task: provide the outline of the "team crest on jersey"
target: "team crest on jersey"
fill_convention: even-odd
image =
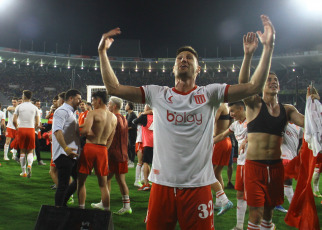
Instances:
[[[205,96],[202,94],[200,95],[196,95],[194,96],[196,104],[202,104],[206,102]]]

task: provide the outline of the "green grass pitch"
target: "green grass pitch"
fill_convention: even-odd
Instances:
[[[36,161],[34,164],[31,178],[23,178],[19,176],[21,171],[20,166],[17,162],[11,160],[7,162],[3,160],[3,151],[0,151],[0,162],[2,166],[0,170],[0,230],[7,230],[34,229],[37,217],[42,204],[49,205],[54,205],[54,197],[55,191],[49,188],[53,184],[49,174],[49,166],[50,152],[42,152],[42,156],[47,165],[45,166],[38,166]],[[126,176],[127,182],[130,192],[131,206],[133,211],[132,215],[120,216],[113,215],[113,221],[116,230],[128,230],[145,229],[144,219],[146,214],[149,196],[149,192],[143,191],[137,191],[137,188],[133,185],[135,177],[135,169],[131,168]],[[234,203],[234,208],[218,218],[215,211],[214,223],[217,230],[223,230],[232,229],[236,223],[236,191],[231,189],[226,189],[225,191],[230,200]],[[100,193],[97,182],[96,175],[88,176],[86,184],[87,191],[86,208],[90,208],[91,203],[100,201]],[[122,207],[122,201],[118,186],[114,178],[112,181],[111,204],[111,212],[116,211]],[[276,225],[278,230],[295,229],[288,226],[284,223],[285,214],[280,212],[275,212],[273,221]],[[322,225],[322,210],[321,199],[315,198],[316,205],[321,227]],[[244,229],[247,229],[248,211],[246,214]],[[71,207],[77,207],[77,195],[74,194],[75,203]],[[227,181],[226,168],[223,172],[224,181]],[[286,199],[284,205],[286,209],[290,206]],[[320,191],[322,191],[322,181],[320,184]],[[233,178],[235,177],[235,169],[234,171]],[[176,229],[181,229],[178,225]]]

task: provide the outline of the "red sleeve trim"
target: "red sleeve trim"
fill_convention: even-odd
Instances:
[[[229,127],[229,131],[233,133],[235,132],[233,131],[232,131]]]
[[[142,86],[140,87],[142,98],[142,104],[145,104],[145,92]]]
[[[231,85],[226,85],[226,87],[224,93],[224,102],[227,103],[228,101],[228,90],[230,86]]]

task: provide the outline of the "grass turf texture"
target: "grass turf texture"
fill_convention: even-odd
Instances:
[[[34,162],[31,178],[23,178],[19,176],[21,169],[19,164],[15,160],[3,161],[3,151],[0,151],[0,163],[3,165],[0,168],[0,184],[1,182],[0,197],[1,204],[0,213],[0,230],[7,230],[34,229],[37,217],[42,204],[50,205],[54,205],[54,198],[55,190],[51,190],[49,186],[53,184],[49,174],[49,166],[50,152],[42,152],[42,156],[47,165],[45,166],[39,166]],[[130,168],[126,178],[130,193],[131,205],[133,212],[131,215],[118,216],[113,214],[113,219],[115,230],[126,229],[145,229],[144,217],[145,219],[148,204],[149,192],[143,191],[139,191],[134,186],[135,168]],[[215,228],[221,230],[232,229],[236,223],[236,191],[232,189],[226,189],[225,191],[230,200],[234,203],[234,208],[220,217],[216,216],[217,212],[214,213],[214,220]],[[86,208],[91,209],[90,204],[95,203],[100,201],[100,193],[95,175],[92,175],[87,178],[86,185],[87,193],[86,204]],[[112,212],[118,211],[122,206],[122,200],[116,180],[112,178],[111,207]],[[285,213],[275,211],[273,221],[276,225],[278,230],[295,229],[286,225],[284,221]],[[320,198],[315,198],[320,224],[322,227],[322,207]],[[77,207],[78,200],[76,194],[74,194],[75,203],[70,207]],[[244,229],[247,229],[248,211],[247,211],[245,219]],[[223,172],[224,181],[227,182],[226,168]],[[284,208],[288,209],[289,205],[285,198]],[[236,165],[234,163],[233,184],[234,182]],[[320,182],[320,191],[322,191],[322,182]],[[176,229],[180,229],[178,225]]]

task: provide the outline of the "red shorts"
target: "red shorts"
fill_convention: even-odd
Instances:
[[[10,146],[10,148],[15,149],[19,149],[19,137],[17,132],[15,132],[15,137],[11,143]]]
[[[237,165],[236,173],[235,190],[244,192],[244,182],[245,178],[244,165]]]
[[[272,207],[283,204],[284,200],[284,168],[282,162],[271,165],[264,164],[250,160],[246,160],[245,167],[245,191],[248,205],[254,207],[262,207],[267,206]]]
[[[229,164],[229,162],[231,154],[232,146],[231,141],[229,137],[228,137],[223,140],[215,144],[213,148],[212,164],[215,165],[219,165],[224,166]]]
[[[110,160],[108,160],[108,174],[111,173],[119,174],[123,174],[128,173],[128,163],[127,161],[123,162],[117,162]]]
[[[89,175],[94,166],[96,175],[103,176],[107,176],[108,174],[108,157],[107,148],[106,146],[89,143],[86,143],[83,148],[83,150],[80,156],[78,164],[78,172],[80,173],[87,174]]]
[[[6,137],[15,138],[16,134],[16,130],[14,129],[12,129],[8,127],[7,126],[5,135]]]
[[[191,188],[176,188],[153,184],[151,189],[148,210],[146,218],[146,230],[161,230],[165,229],[170,230],[174,230],[178,221],[181,229],[194,229],[199,230],[210,229],[214,230],[213,213],[213,201],[210,186]]]
[[[138,153],[136,152],[141,151],[142,154],[143,150],[143,143],[141,142],[137,142],[135,146],[135,153]]]
[[[17,133],[19,137],[19,148],[21,149],[25,149],[29,150],[31,149],[35,149],[35,129],[33,128],[19,128],[17,132]]]

